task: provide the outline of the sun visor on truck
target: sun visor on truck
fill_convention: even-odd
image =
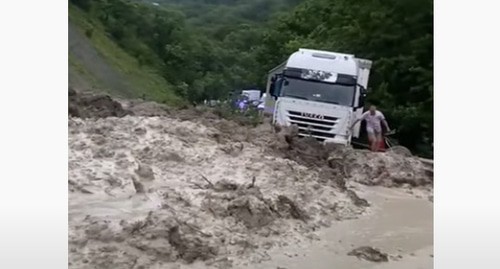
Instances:
[[[336,83],[346,85],[356,85],[357,81],[356,77],[350,75],[340,74],[324,71],[314,70],[295,68],[288,68],[283,71],[284,76],[288,77],[305,79],[306,80],[311,80],[320,81],[328,83]]]
[[[338,74],[336,83],[346,85],[356,85],[357,83],[357,77],[349,75],[339,74]]]

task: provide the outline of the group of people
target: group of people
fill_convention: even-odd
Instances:
[[[249,106],[253,106],[254,107],[258,110],[260,116],[261,114],[262,116],[265,107],[266,93],[263,93],[259,100],[250,101],[248,95],[243,94],[238,97],[235,102],[236,108],[242,112],[243,112],[247,110]]]

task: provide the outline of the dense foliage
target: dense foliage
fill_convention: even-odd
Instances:
[[[243,87],[264,85],[266,72],[284,60],[292,52],[301,47],[345,52],[374,61],[370,82],[370,101],[378,105],[387,116],[391,125],[398,130],[397,138],[400,143],[425,156],[432,156],[433,123],[433,0],[254,0],[144,0],[140,1],[110,0],[69,0],[98,19],[115,41],[143,64],[157,68],[169,82],[176,86],[177,93],[192,102],[226,96],[229,91]]]
[[[432,155],[433,123],[433,5],[431,0],[309,0],[298,7],[291,13],[282,18],[267,32],[259,56],[259,61],[268,69],[280,62],[288,55],[300,47],[330,50],[352,53],[359,57],[374,60],[370,81],[371,93],[369,97],[371,102],[377,104],[387,115],[391,124],[398,129],[398,140],[404,145],[425,155]]]

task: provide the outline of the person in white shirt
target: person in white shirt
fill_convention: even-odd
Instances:
[[[373,151],[377,151],[378,148],[383,139],[382,134],[382,122],[385,127],[387,132],[391,132],[389,126],[382,112],[378,111],[373,104],[368,111],[362,114],[361,118],[358,119],[352,124],[351,129],[360,121],[365,120],[366,122],[366,129],[368,134],[368,138],[370,143],[370,149]]]
[[[257,107],[259,114],[259,116],[262,116],[263,114],[263,112],[265,108],[266,93],[263,93],[259,101],[259,103]]]

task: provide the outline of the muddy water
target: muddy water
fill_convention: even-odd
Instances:
[[[70,268],[77,268],[256,268],[428,268],[432,267],[432,203],[422,198],[418,199],[401,189],[387,189],[355,185],[353,190],[373,205],[367,209],[356,205],[349,193],[339,191],[340,184],[331,184],[332,172],[347,174],[346,170],[316,171],[278,154],[268,154],[268,141],[279,138],[271,134],[266,138],[254,142],[243,136],[236,141],[225,138],[225,128],[234,128],[229,125],[216,128],[166,117],[127,117],[121,118],[90,119],[86,120],[71,118],[69,122],[69,224]],[[426,171],[412,161],[390,154],[372,156],[354,153],[351,160],[362,163],[365,159],[368,166],[355,166],[350,169],[357,172],[346,180],[348,186],[352,182],[377,183],[371,181],[382,169],[384,179],[416,183],[425,182]],[[359,246],[373,246],[393,256],[401,255],[400,261],[378,264],[358,260],[346,253]],[[306,222],[297,212],[305,212],[310,216]],[[290,200],[289,211],[284,207],[283,198]],[[269,208],[285,208],[279,214]],[[422,191],[420,197],[428,197],[428,191]]]
[[[270,260],[258,265],[258,268],[284,268],[288,269],[311,268],[319,269],[344,268],[357,268],[390,269],[395,268],[424,269],[433,268],[433,204],[424,199],[414,197],[400,190],[380,188],[368,188],[364,187],[365,191],[360,191],[360,195],[368,199],[372,204],[372,212],[355,220],[342,221],[325,230],[318,233],[320,240],[300,245],[296,245],[274,249],[269,252]],[[360,246],[372,246],[390,255],[389,262],[383,263],[377,263],[360,260],[355,257],[346,255],[349,251]],[[255,263],[244,268],[257,268]]]

